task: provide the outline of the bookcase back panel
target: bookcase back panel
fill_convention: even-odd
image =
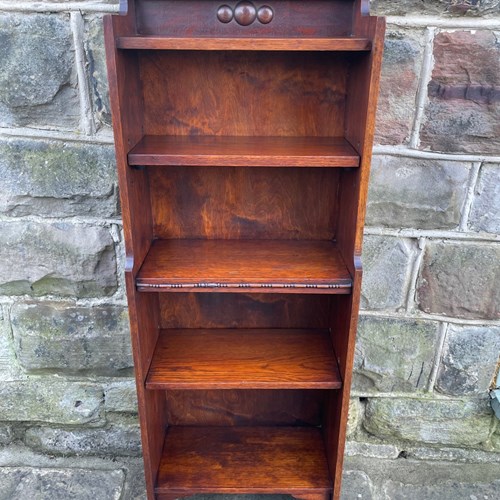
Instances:
[[[322,416],[327,395],[325,390],[245,390],[172,390],[166,391],[167,408],[167,421],[169,425],[195,425],[218,426],[253,425],[287,425],[316,426],[321,425]]]
[[[144,133],[155,135],[217,135],[240,136],[344,136],[344,113],[347,67],[345,56],[340,53],[312,53],[212,51],[145,51],[140,54],[144,101]]]
[[[176,293],[174,294],[159,294],[160,306],[161,328],[167,329],[192,328],[328,328],[330,324],[330,302],[332,298],[327,295],[261,294],[226,293],[222,294],[198,293]]]
[[[335,234],[339,169],[313,168],[299,168],[281,169],[277,168],[181,167],[156,168],[150,167],[149,172],[155,237],[163,238],[255,239],[308,239],[331,240]]]
[[[250,24],[242,25],[237,22],[238,12],[235,8],[240,0],[183,0],[136,0],[138,32],[145,35],[188,36],[246,37],[255,36],[269,37],[288,36],[292,33],[298,37],[341,36],[351,34],[353,3],[345,0],[312,0],[305,2],[301,0],[286,1],[282,0],[272,0],[265,4],[271,7],[272,13],[258,10],[262,7],[262,2],[251,3],[256,12],[248,12],[247,17],[239,21]],[[219,8],[224,5],[229,6],[225,13],[219,14],[222,19],[232,17],[229,22],[221,22],[218,17]]]

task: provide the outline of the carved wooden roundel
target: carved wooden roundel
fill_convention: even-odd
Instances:
[[[262,24],[268,24],[274,19],[274,11],[269,5],[263,5],[257,9],[253,3],[247,0],[243,0],[237,4],[234,10],[230,6],[225,4],[220,6],[217,11],[217,17],[220,22],[226,24],[232,21],[233,17],[239,25],[244,26],[250,25],[257,19]]]

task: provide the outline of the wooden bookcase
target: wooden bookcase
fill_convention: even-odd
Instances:
[[[195,0],[129,0],[127,15],[105,17],[106,47],[126,250],[126,276],[148,498],[169,500],[198,493],[281,493],[308,500],[339,498],[361,279],[361,247],[385,21],[368,15],[368,0],[273,0],[266,2]]]

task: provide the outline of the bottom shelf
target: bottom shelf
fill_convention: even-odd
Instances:
[[[290,494],[299,498],[306,495],[316,495],[325,497],[331,493],[332,488],[321,431],[317,428],[291,427],[171,427],[167,430],[162,458],[157,477],[156,494],[171,498],[186,496],[198,493],[259,493],[263,494],[272,493]]]

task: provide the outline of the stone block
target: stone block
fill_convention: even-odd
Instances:
[[[93,100],[93,109],[96,122],[102,126],[111,126],[110,102],[109,101],[106,59],[104,47],[104,39],[102,17],[89,18],[86,24],[85,42],[85,46],[87,62],[87,72]]]
[[[349,437],[355,434],[359,427],[362,419],[362,412],[363,410],[360,402],[358,398],[352,398],[350,401],[346,435]]]
[[[500,268],[497,264],[500,260],[500,245],[496,244],[458,243],[454,242],[430,242],[426,247],[418,282],[417,299],[420,309],[427,313],[443,315],[458,318],[465,318],[500,319],[500,289],[498,285],[500,278]]]
[[[5,446],[11,443],[14,439],[15,433],[13,428],[9,425],[2,423],[0,423],[0,446]]]
[[[24,467],[1,467],[0,472],[0,500],[46,499],[59,500],[92,500],[100,499],[113,500],[121,500],[124,486],[125,474],[121,469],[110,470],[104,470],[73,468],[46,468]]]
[[[484,164],[481,168],[469,220],[469,227],[473,230],[500,234],[500,164]]]
[[[498,498],[500,491],[500,480],[489,483],[458,483],[455,481],[441,481],[434,485],[422,485],[406,484],[390,480],[385,483],[383,490],[386,498],[393,500],[431,500],[442,499],[465,500],[488,499]]]
[[[364,237],[363,254],[362,258],[363,264],[363,282],[361,298],[361,307],[365,309],[380,310],[384,309],[391,310],[396,310],[404,306],[406,297],[406,290],[408,283],[412,261],[415,255],[417,247],[412,240],[407,239],[370,235]]]
[[[371,0],[372,14],[396,16],[425,15],[430,16],[459,17],[463,16],[480,17],[485,17],[498,16],[500,12],[500,2],[497,0],[433,0],[429,1],[415,0]]]
[[[386,439],[397,439],[416,442],[464,447],[476,447],[487,441],[489,437],[492,417],[487,402],[479,401],[398,399],[373,398],[369,400],[366,409],[364,424],[365,429],[370,433],[378,437]]]
[[[0,141],[0,174],[2,181],[0,188],[0,211],[10,216],[18,216],[35,215],[49,217],[84,216],[109,217],[117,215],[117,203],[115,165],[113,148],[109,146],[86,144],[69,144],[62,142],[20,140]]]
[[[440,392],[451,395],[459,395],[486,394],[492,380],[500,350],[500,327],[476,326],[464,326],[450,325],[445,342],[443,354],[437,381],[437,388]]]
[[[128,426],[112,425],[105,428],[93,429],[76,429],[70,430],[45,427],[36,427],[28,429],[25,434],[25,443],[36,451],[47,454],[62,455],[72,455],[85,456],[89,455],[120,456],[139,456],[141,452],[141,442],[139,426]]]
[[[378,391],[387,392],[412,392],[426,389],[433,365],[434,355],[438,347],[439,339],[439,326],[437,322],[417,320],[370,317],[361,316],[359,320],[354,371],[354,387],[356,391],[367,394]]]
[[[341,500],[358,500],[361,498],[364,500],[372,500],[376,498],[373,492],[373,486],[369,477],[365,472],[356,470],[344,470],[342,480]]]
[[[76,224],[63,223],[45,224],[25,221],[21,222],[0,222],[0,260],[3,264],[0,270],[0,294],[13,295],[27,295],[39,296],[47,294],[84,297],[111,295],[115,291],[117,286],[114,244],[109,231],[105,228]]]
[[[435,37],[434,52],[435,63],[428,89],[429,101],[427,106],[420,136],[422,147],[437,151],[452,152],[497,154],[500,149],[500,93],[498,89],[498,75],[500,71],[500,48],[497,41],[497,35],[493,32],[484,30],[469,31],[442,32]]]
[[[377,444],[355,441],[346,441],[345,456],[358,456],[381,459],[393,459],[398,457],[399,451],[396,446],[388,444]]]
[[[0,413],[2,420],[7,421],[47,422],[49,423],[73,425],[100,421],[103,401],[103,391],[101,386],[93,383],[77,382],[71,382],[56,378],[43,377],[45,378],[6,382],[0,383]]]
[[[135,380],[126,380],[122,381],[116,381],[111,383],[105,387],[105,409],[110,412],[127,413],[137,413],[138,409],[137,394],[136,389]]]
[[[103,375],[117,375],[122,370],[133,367],[129,334],[127,310],[121,307],[106,305],[87,307],[76,307],[68,303],[46,302],[42,303],[20,303],[13,306],[11,313],[12,329],[17,357],[22,367],[27,370],[53,369],[68,372],[76,372],[89,369],[92,373]]]
[[[379,144],[385,144],[394,145],[407,143],[411,132],[415,110],[415,103],[424,47],[424,30],[409,30],[390,27],[386,34],[376,125],[375,142]]]
[[[72,35],[67,16],[35,14],[30,15],[2,13],[0,17],[0,46],[2,50],[0,61],[0,126],[55,126],[59,128],[74,129],[78,127],[80,116],[79,98],[76,88],[76,73]]]
[[[470,170],[470,164],[448,161],[429,160],[384,156],[375,156],[372,163],[367,210],[367,225],[401,228],[401,227],[423,229],[454,229],[458,227],[466,194]]]

